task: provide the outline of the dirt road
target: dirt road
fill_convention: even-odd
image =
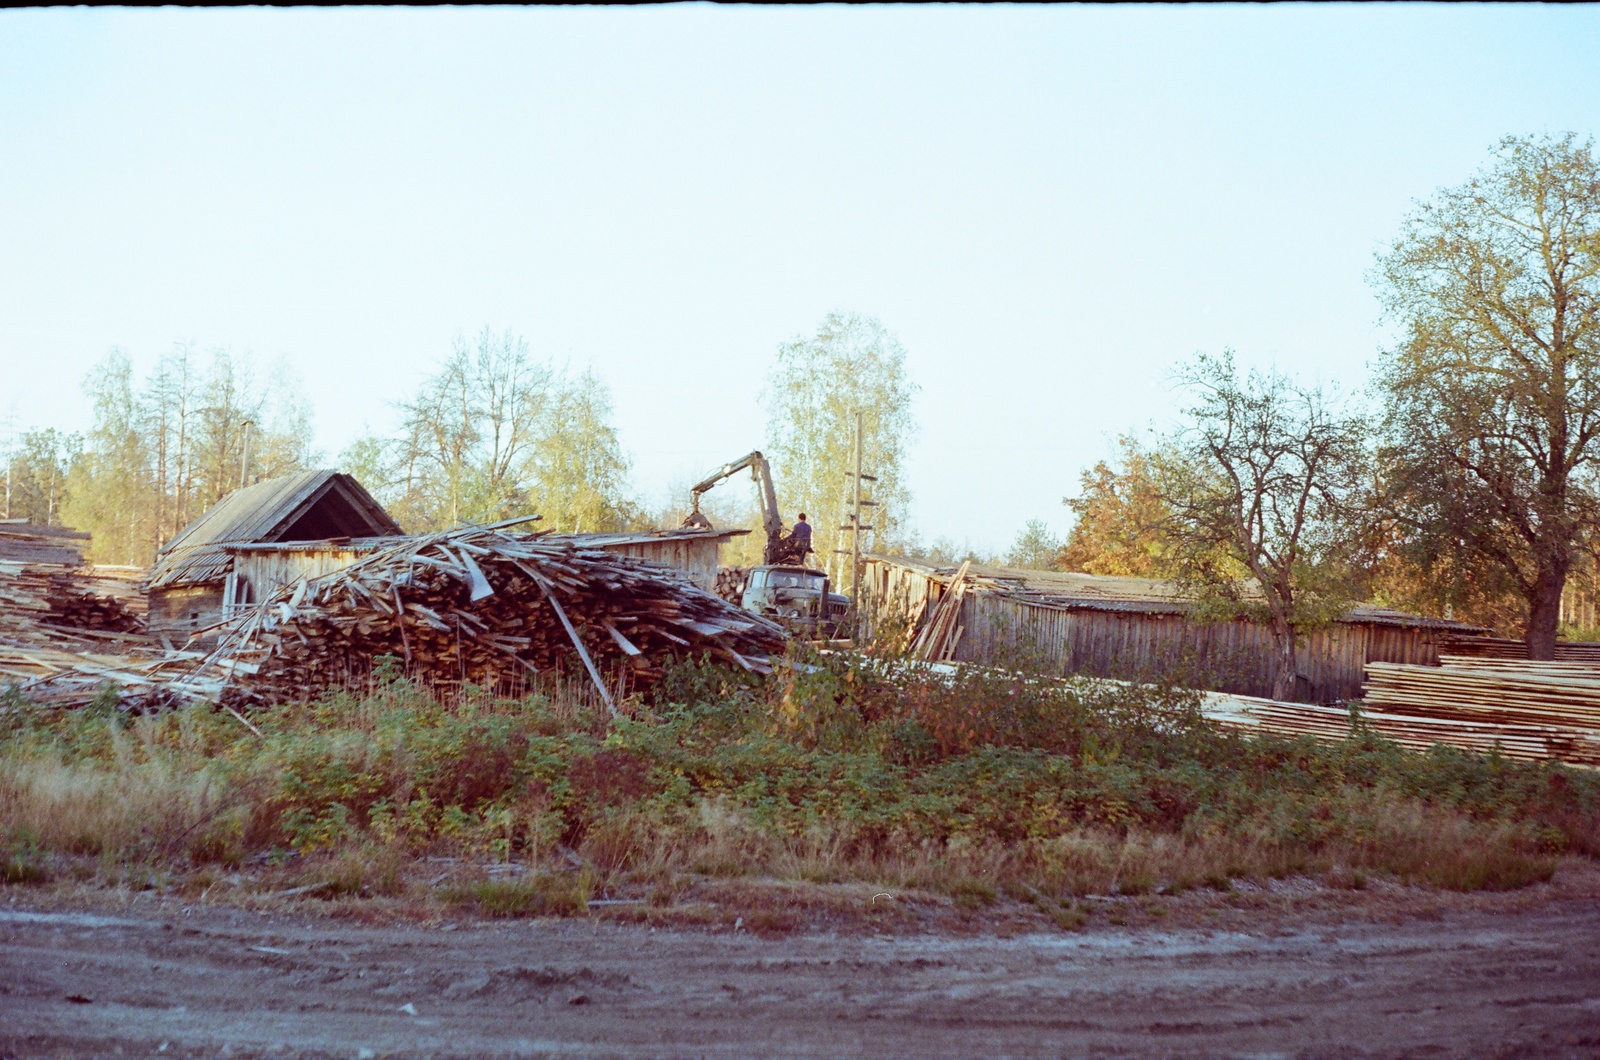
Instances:
[[[573,920],[376,927],[312,917],[166,905],[95,912],[30,909],[25,896],[0,905],[0,1057],[70,1056],[395,1057],[1054,1056],[1185,1057],[1600,1057],[1600,905],[1571,898],[1496,910],[1466,907],[1387,924],[1358,919],[1279,924],[1270,934],[1192,927],[1164,930],[1102,926],[1083,933],[1025,933],[1012,938],[801,934],[773,941],[738,932],[683,931]]]

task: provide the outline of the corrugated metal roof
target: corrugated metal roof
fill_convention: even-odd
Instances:
[[[1175,581],[1012,568],[970,564],[967,576],[991,589],[1031,603],[1068,610],[1091,610],[1154,614],[1185,614],[1197,604]],[[1337,621],[1351,623],[1434,629],[1465,633],[1487,633],[1487,628],[1452,620],[1415,615],[1373,605],[1356,605]],[[947,581],[959,570],[957,566],[941,566],[909,558],[871,555],[869,561],[894,564]]]
[[[277,542],[252,542],[224,543],[218,546],[221,550],[235,554],[243,552],[265,553],[270,552],[322,552],[345,551],[368,551],[396,543],[393,536],[378,537],[339,538],[303,541]]]
[[[328,468],[270,479],[231,492],[190,523],[159,552],[146,581],[148,589],[217,581],[233,569],[229,545],[275,542],[330,495],[336,494],[354,515],[360,529],[372,536],[399,536],[401,529],[355,478]]]

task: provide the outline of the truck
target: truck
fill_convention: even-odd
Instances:
[[[766,540],[762,564],[749,570],[740,603],[743,609],[771,617],[812,636],[835,636],[846,618],[852,603],[847,595],[832,592],[828,575],[805,564],[810,545],[785,534],[769,464],[758,450],[719,468],[691,488],[692,510],[681,526],[713,529],[710,519],[699,509],[702,495],[738,472],[749,469],[756,486]]]

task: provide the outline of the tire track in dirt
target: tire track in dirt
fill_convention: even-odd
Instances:
[[[374,927],[212,908],[169,919],[0,908],[0,1057],[139,1055],[263,1057],[742,1056],[967,1056],[1600,1057],[1600,907],[1570,900],[1499,912],[1467,910],[1399,923],[1291,923],[1264,934],[1202,929],[1125,929],[994,937],[808,935],[777,939],[568,920],[415,927]]]

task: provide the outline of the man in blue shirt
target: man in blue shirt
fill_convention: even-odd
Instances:
[[[797,521],[792,530],[789,539],[794,551],[800,557],[800,562],[804,562],[804,558],[811,550],[811,543],[812,529],[804,512],[798,514]]]

